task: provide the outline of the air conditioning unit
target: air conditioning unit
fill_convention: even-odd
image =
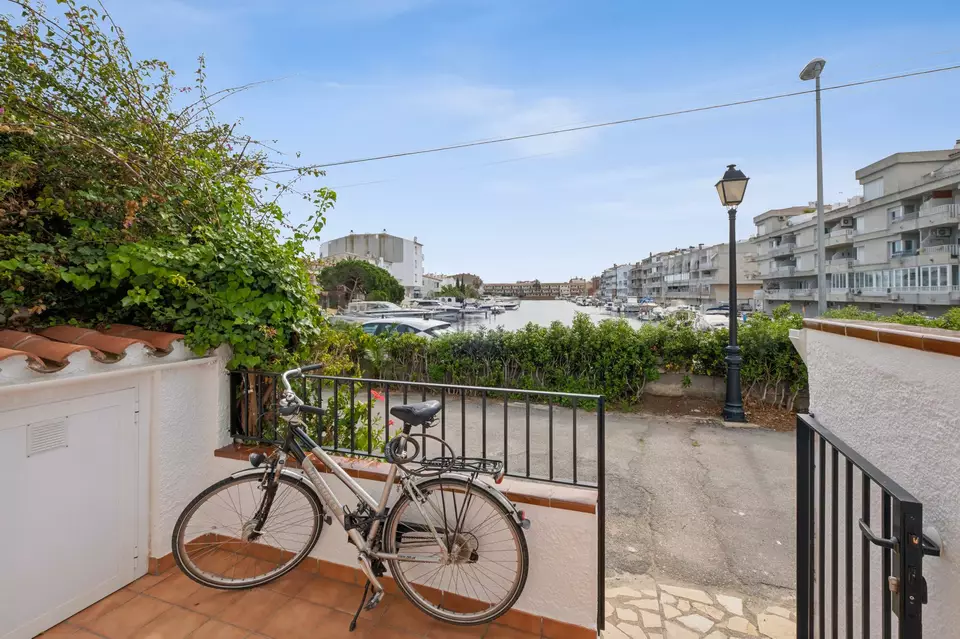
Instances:
[[[948,227],[933,228],[933,237],[938,238],[950,238],[952,234],[952,230]]]
[[[855,228],[855,222],[853,217],[844,217],[840,219],[839,228]]]

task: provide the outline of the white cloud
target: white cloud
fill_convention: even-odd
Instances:
[[[486,85],[468,84],[457,78],[444,77],[433,81],[423,88],[412,92],[410,98],[416,105],[444,116],[463,120],[475,139],[483,140],[522,135],[583,124],[587,119],[576,101],[568,97],[531,95],[512,89]],[[593,137],[590,131],[530,138],[509,143],[523,154],[556,154],[569,155],[584,148]]]

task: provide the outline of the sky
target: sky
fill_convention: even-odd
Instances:
[[[952,0],[929,0],[921,5],[875,0],[783,2],[644,2],[640,0],[182,0],[104,0],[137,56],[166,59],[187,84],[200,54],[205,55],[209,85],[215,89],[271,79],[218,105],[220,119],[241,121],[238,130],[271,143],[291,163],[326,163],[673,111],[812,88],[797,75],[810,58],[825,57],[824,86],[960,63],[960,15]],[[422,242],[427,272],[473,272],[488,282],[533,279],[553,281],[592,276],[614,263],[635,262],[655,251],[727,240],[727,217],[713,187],[729,163],[736,163],[751,179],[738,219],[738,239],[755,232],[751,217],[770,209],[806,204],[816,199],[814,96],[804,96],[529,140],[337,167],[297,188],[332,187],[339,194],[322,239],[382,230]],[[950,148],[960,136],[960,70],[823,93],[824,201],[838,202],[861,192],[853,172],[894,152]],[[304,204],[294,197],[284,202],[294,218],[304,216]]]

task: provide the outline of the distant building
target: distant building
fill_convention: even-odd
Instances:
[[[707,246],[701,244],[650,255],[631,267],[629,278],[631,294],[640,297],[650,297],[662,304],[681,303],[697,306],[706,306],[729,302],[729,243],[723,243]],[[757,250],[755,245],[747,241],[737,242],[737,306],[753,308],[754,294],[761,286],[757,264]]]
[[[825,264],[828,308],[852,305],[886,315],[901,309],[936,316],[960,304],[960,139],[952,149],[896,153],[860,169],[855,173],[864,193],[839,205],[825,207]],[[758,230],[753,242],[757,249],[763,289],[756,297],[766,311],[786,302],[796,311],[815,316],[818,304],[818,269],[815,205],[769,211],[753,218]]]
[[[587,281],[579,278],[574,278],[566,282],[541,282],[537,280],[522,281],[511,283],[484,283],[484,294],[497,295],[520,297],[536,297],[556,299],[586,295]]]
[[[600,286],[597,296],[607,301],[620,300],[624,300],[630,296],[629,283],[630,272],[633,266],[629,264],[615,265],[603,271],[600,277]]]
[[[428,274],[423,275],[422,297],[429,298],[437,296],[440,289],[445,278],[445,276],[438,274]]]
[[[424,270],[423,263],[424,257],[422,247],[415,236],[412,240],[391,235],[385,232],[373,234],[352,234],[322,243],[320,249],[320,258],[333,260],[358,259],[368,261],[387,270],[404,286],[407,297],[418,297],[422,296]]]

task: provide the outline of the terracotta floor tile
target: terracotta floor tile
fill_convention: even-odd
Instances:
[[[178,607],[174,607],[160,615],[152,621],[134,633],[133,639],[183,639],[206,623],[210,618]]]
[[[262,627],[260,632],[274,639],[313,639],[317,637],[326,637],[328,618],[333,611],[327,608],[303,599],[289,599]]]
[[[425,635],[419,634],[412,634],[401,629],[389,627],[385,627],[378,625],[374,625],[363,630],[360,636],[363,639],[420,639]],[[360,632],[359,626],[357,631]]]
[[[302,564],[292,571],[279,579],[264,585],[263,587],[280,593],[285,595],[294,596],[298,594],[312,579],[316,578],[316,573],[307,566]]]
[[[104,598],[68,619],[68,623],[85,627],[100,617],[132,599],[138,595],[133,590],[121,589]]]
[[[426,636],[430,639],[443,639],[448,637],[467,638],[478,638],[483,637],[489,628],[489,624],[474,626],[458,626],[435,620],[433,626],[427,631]]]
[[[215,615],[219,619],[228,623],[253,631],[261,631],[265,624],[276,612],[279,608],[289,601],[291,598],[263,588],[257,588],[244,591],[242,595],[231,604]]]
[[[189,639],[242,639],[250,635],[247,630],[241,629],[218,620],[211,619],[191,634]]]
[[[142,592],[158,584],[162,581],[172,576],[174,573],[169,571],[158,575],[146,574],[127,586],[127,588],[135,592]]]
[[[427,632],[433,629],[436,621],[415,607],[406,600],[398,598],[391,598],[378,623],[379,626],[395,628],[406,632],[425,636]]]
[[[182,605],[198,590],[203,587],[188,577],[183,573],[178,571],[145,590],[144,593],[148,595],[176,605]]]
[[[351,615],[355,613],[360,603],[364,587],[315,576],[305,584],[297,596],[321,605],[329,607]],[[380,618],[386,608],[384,599],[373,611],[364,611],[360,614],[362,618],[375,620]]]
[[[540,639],[540,635],[523,632],[509,627],[493,624],[488,628],[487,632],[483,636],[484,639]]]
[[[202,586],[194,591],[182,602],[182,606],[194,612],[209,616],[216,616],[229,606],[233,604],[244,596],[245,590],[227,590],[215,589]]]
[[[172,607],[170,604],[148,596],[140,595],[100,617],[89,625],[88,629],[109,639],[126,639],[132,636],[135,632]]]
[[[45,637],[49,638],[54,637],[65,637],[77,633],[81,628],[66,621],[65,621],[57,625],[40,634],[38,637]]]

